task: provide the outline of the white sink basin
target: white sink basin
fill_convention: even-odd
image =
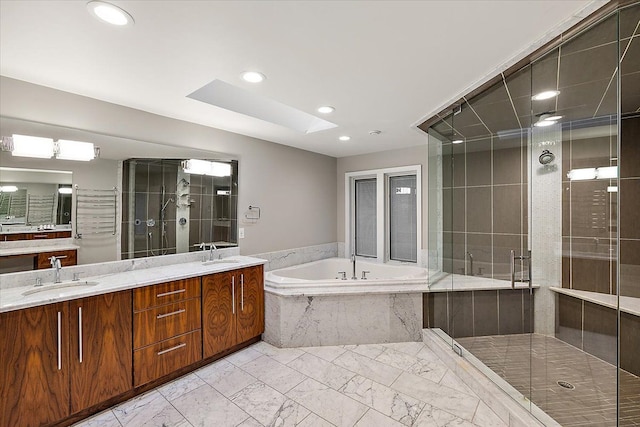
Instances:
[[[238,263],[239,261],[235,259],[216,259],[218,260],[207,261],[202,263],[202,265],[206,266],[220,264],[229,264]]]
[[[98,284],[98,282],[84,280],[86,281],[71,281],[59,283],[45,285],[39,286],[34,286],[21,294],[25,296],[48,291],[53,290],[58,290],[67,288],[88,287],[94,286]]]

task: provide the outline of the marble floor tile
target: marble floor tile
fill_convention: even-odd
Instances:
[[[397,368],[403,370],[407,370],[420,361],[424,362],[424,360],[411,355],[404,352],[402,352],[390,347],[385,349],[385,351],[376,357],[375,360]]]
[[[314,355],[318,357],[327,361],[331,362],[346,351],[342,346],[320,346],[318,347],[302,347],[301,350]]]
[[[207,384],[181,396],[175,399],[172,403],[179,412],[195,427],[206,427],[210,426],[223,427],[234,427],[248,418],[250,415],[245,412],[220,393]]]
[[[430,405],[426,405],[413,427],[435,427],[448,426],[471,427],[476,427],[473,423],[455,416],[455,415],[437,408],[431,407]]]
[[[81,422],[74,424],[73,427],[122,427],[122,424],[118,420],[114,413],[110,410],[107,410]]]
[[[169,401],[174,400],[182,395],[191,391],[205,384],[205,382],[198,376],[192,373],[177,379],[158,388],[157,390]]]
[[[472,420],[474,425],[481,427],[507,427],[507,424],[503,420],[499,418],[497,414],[490,409],[485,403],[481,401]]]
[[[408,426],[412,426],[423,408],[425,403],[364,377],[357,375],[338,391],[374,409],[382,414]]]
[[[308,353],[288,363],[288,366],[336,390],[340,388],[356,375],[355,373]]]
[[[268,356],[280,363],[285,364],[290,362],[305,353],[303,350],[295,348],[280,348],[273,346],[269,344],[264,341],[261,341],[251,346],[251,348],[260,352],[263,354]]]
[[[425,346],[423,342],[402,342],[400,343],[386,343],[381,345],[383,346],[401,352],[414,356],[418,354]]]
[[[440,358],[435,354],[432,350],[425,346],[420,350],[418,352],[415,356],[419,359],[430,361],[441,362]]]
[[[401,427],[404,425],[372,409],[369,409],[363,416],[355,425],[355,427]]]
[[[459,391],[466,394],[476,397],[478,397],[459,377],[450,370],[448,370],[440,381],[439,384]]]
[[[385,385],[391,385],[398,377],[402,371],[400,369],[387,365],[365,356],[348,351],[342,355],[335,359],[333,363],[337,365],[371,379]]]
[[[242,366],[242,369],[281,393],[285,393],[307,378],[306,376],[295,370],[272,359],[271,357],[264,355]]]
[[[253,383],[258,381],[256,378],[234,365],[223,359],[200,369],[194,372],[196,375],[224,395],[228,397],[236,393],[245,387]]]
[[[301,406],[294,401],[263,383],[254,383],[232,396],[231,400],[263,425],[268,427],[275,426],[283,427],[290,426],[296,426],[306,417],[310,414],[309,410]]]
[[[154,390],[132,399],[114,408],[113,412],[121,424],[126,427],[145,427],[160,426],[164,425],[185,427],[190,425],[182,414],[157,391]]]
[[[314,413],[312,413],[304,419],[297,427],[333,427],[334,425]]]
[[[384,351],[385,347],[380,344],[363,344],[359,345],[346,345],[343,347],[347,350],[349,350],[361,355],[374,359]]]
[[[236,427],[263,427],[263,425],[253,418],[248,418]]]
[[[286,394],[287,396],[338,427],[346,427],[353,426],[362,416],[367,411],[368,407],[312,379],[307,379]]]
[[[263,355],[264,354],[252,348],[253,346],[241,350],[226,357],[223,359],[239,367]]]
[[[403,372],[397,380],[393,383],[391,387],[396,390],[427,403],[436,409],[441,409],[457,415],[461,418],[468,421],[472,420],[479,402],[479,399],[456,390],[443,386],[424,378],[405,372]]]

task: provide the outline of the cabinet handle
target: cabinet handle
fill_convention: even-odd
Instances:
[[[157,298],[181,293],[186,292],[186,289],[179,289],[181,290],[177,290],[163,293],[157,294]]]
[[[245,275],[241,274],[241,310],[243,313],[244,309],[244,276]]]
[[[232,314],[235,314],[235,276],[232,276]]]
[[[173,347],[157,352],[158,357],[159,356],[173,351],[186,346],[186,343],[181,343]]]
[[[45,235],[33,235],[33,238],[46,238],[49,236]]]
[[[185,310],[187,309],[182,309],[172,312],[163,314],[159,314],[157,315],[157,319],[161,319],[167,317],[179,314],[187,311]]]
[[[62,370],[62,333],[61,329],[62,325],[62,314],[59,310],[57,313],[57,366],[58,370]]]
[[[79,338],[78,336],[79,344],[79,363],[83,363],[83,346],[82,317],[82,307],[79,307],[78,310],[79,333]]]

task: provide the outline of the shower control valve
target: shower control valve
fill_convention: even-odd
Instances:
[[[363,269],[362,274],[362,275],[361,279],[363,280],[367,280],[366,274],[370,273],[370,271],[364,271]]]
[[[340,277],[336,277],[339,278],[342,280],[347,280],[346,273],[346,271],[339,271],[338,274],[342,276]]]

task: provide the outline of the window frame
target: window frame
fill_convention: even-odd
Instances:
[[[421,165],[409,165],[405,166],[350,172],[345,173],[345,256],[350,256],[353,252],[355,241],[355,181],[362,179],[376,179],[376,233],[377,237],[376,246],[376,257],[357,257],[360,259],[383,263],[402,265],[422,265],[422,186]],[[389,176],[415,175],[416,179],[416,262],[390,260],[390,234],[389,221],[390,217]]]

